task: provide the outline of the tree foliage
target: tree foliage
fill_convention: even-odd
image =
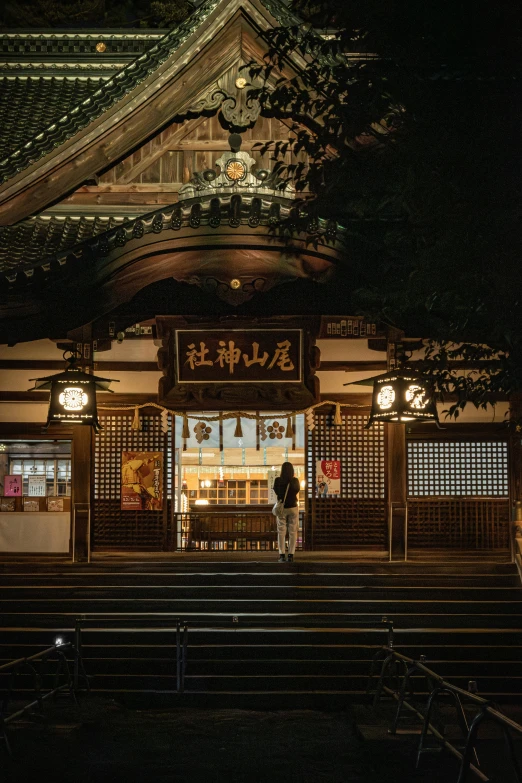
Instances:
[[[282,173],[298,178],[301,191],[314,190],[317,209],[348,227],[350,240],[349,274],[356,282],[352,302],[358,310],[413,335],[431,339],[423,367],[437,379],[439,390],[456,395],[453,414],[470,401],[482,406],[496,397],[522,389],[522,277],[519,272],[521,195],[520,188],[520,30],[517,10],[508,4],[466,3],[367,0],[364,4],[299,1],[294,4],[307,21],[269,34],[265,63],[250,65],[256,94],[273,114],[294,118],[294,152],[307,152],[309,166],[285,168],[280,145],[271,145]],[[295,52],[308,63],[302,71],[273,85],[274,73]],[[479,373],[460,372],[452,367],[469,365],[471,356],[482,365]]]
[[[126,27],[165,28],[171,27],[186,19],[193,9],[193,4],[188,0],[4,0],[0,9],[0,28],[4,30],[14,28],[76,28],[87,27],[91,29],[118,28]]]

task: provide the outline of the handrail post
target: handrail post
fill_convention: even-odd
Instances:
[[[441,693],[446,690],[439,686],[435,686],[428,697],[425,716],[422,729],[419,740],[415,768],[418,769],[423,751],[424,751],[424,744],[431,722],[431,715],[434,699]]]
[[[376,707],[380,699],[382,693],[384,682],[384,676],[386,672],[388,666],[394,659],[394,655],[390,653],[385,659],[382,666],[373,702],[373,706]]]
[[[180,621],[179,617],[176,621],[176,690],[179,694],[181,686],[181,656]]]
[[[3,713],[0,716],[0,738],[4,741],[7,752],[10,757],[12,757],[12,749],[9,740],[7,732],[7,727],[4,718]]]
[[[467,779],[471,763],[471,756],[474,749],[478,729],[487,714],[486,709],[488,705],[485,705],[475,717],[471,724],[466,741],[466,743],[462,757],[457,783],[464,783]]]
[[[82,654],[82,643],[81,620],[80,618],[76,618],[74,635],[75,641],[74,645],[76,652],[74,661],[73,680],[74,689],[77,690],[79,686],[79,660]]]
[[[406,669],[398,696],[398,700],[396,714],[389,731],[389,734],[396,735],[398,723],[406,696],[406,691],[409,683],[410,677],[417,669],[416,664]]]
[[[181,691],[184,692],[185,678],[187,661],[188,639],[188,626],[185,620],[183,628],[182,654],[181,682]]]

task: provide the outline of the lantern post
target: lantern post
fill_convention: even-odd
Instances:
[[[90,374],[76,366],[80,356],[79,352],[69,351],[62,354],[68,366],[62,373],[33,380],[35,385],[32,390],[49,390],[49,404],[46,427],[54,426],[87,425],[83,427],[73,426],[72,447],[72,473],[71,526],[72,558],[73,562],[90,562],[91,482],[92,435],[100,432],[101,426],[98,419],[96,394],[98,390],[111,391],[108,386],[114,381]]]
[[[355,382],[359,385],[373,385],[371,412],[366,428],[370,427],[377,421],[388,425],[387,438],[387,480],[389,551],[389,560],[407,560],[407,462],[405,426],[407,422],[423,421],[435,421],[438,425],[438,418],[435,395],[431,381],[413,369],[403,366],[389,367],[397,362],[397,344],[389,342],[388,349],[389,370],[382,375]]]
[[[81,424],[91,426],[96,434],[101,428],[97,414],[96,391],[100,390],[112,392],[109,387],[113,380],[99,377],[88,373],[76,366],[78,355],[74,350],[63,353],[64,359],[69,365],[62,373],[37,379],[31,379],[35,385],[31,390],[50,390],[49,405],[46,427],[53,425],[74,425]]]

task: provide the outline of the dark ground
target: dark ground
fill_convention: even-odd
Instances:
[[[228,709],[134,709],[107,698],[83,696],[77,709],[65,699],[56,703],[46,703],[45,717],[25,717],[8,728],[14,756],[11,760],[0,747],[0,779],[13,783],[53,779],[58,783],[176,781],[215,783],[269,783],[371,783],[415,781],[422,783],[453,783],[457,778],[457,763],[447,754],[430,754],[423,759],[421,772],[415,773],[416,736],[389,737],[369,708],[354,707],[344,711],[291,710],[263,711]],[[513,778],[499,767],[499,759],[505,756],[503,746],[490,738],[485,743],[490,766],[496,767],[496,780],[507,783]],[[359,729],[355,723],[355,713],[358,717]]]

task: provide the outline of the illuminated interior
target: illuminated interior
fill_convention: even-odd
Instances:
[[[209,422],[205,428],[191,420],[191,437],[186,440],[186,448],[178,451],[178,473],[179,507],[182,512],[198,506],[265,506],[276,502],[272,490],[274,479],[279,475],[283,462],[290,461],[303,490],[305,486],[304,425],[302,416],[293,417],[291,436],[287,437],[287,416],[271,415],[260,429],[254,419],[241,419],[242,437],[236,437],[237,423],[235,419],[224,420],[220,431],[219,422]],[[304,508],[305,492],[300,492],[299,505]],[[213,416],[209,413],[202,416]]]

